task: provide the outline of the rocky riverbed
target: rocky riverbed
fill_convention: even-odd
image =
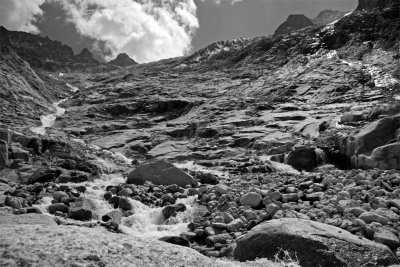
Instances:
[[[299,22],[299,30],[279,33],[272,36],[215,43],[189,56],[145,64],[139,64],[122,55],[118,66],[89,62],[44,62],[40,54],[28,59],[20,33],[0,28],[2,35],[0,73],[1,86],[0,151],[0,266],[205,266],[388,266],[397,264],[400,257],[400,104],[399,1],[360,1],[358,8],[350,13],[322,13],[316,24]],[[30,34],[33,48],[43,39]],[[296,24],[296,15],[285,24]],[[47,40],[56,50],[59,44]]]

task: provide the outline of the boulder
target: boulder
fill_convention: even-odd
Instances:
[[[386,246],[352,234],[340,228],[314,221],[290,218],[272,220],[261,224],[255,227],[249,232],[237,240],[237,247],[234,252],[235,259],[242,261],[253,260],[257,258],[267,258],[272,259],[283,250],[296,254],[300,265],[305,267],[312,266],[361,266],[365,265],[378,266],[386,266],[392,264],[397,263],[397,259],[390,249]]]
[[[216,176],[211,173],[199,172],[198,173],[197,171],[196,176],[200,181],[203,184],[209,184],[213,185],[218,184],[218,180]]]
[[[373,212],[363,212],[359,217],[359,219],[363,220],[364,222],[368,224],[373,222],[377,222],[383,225],[385,225],[387,224],[389,220],[385,217],[380,215]]]
[[[227,230],[230,232],[237,232],[245,226],[242,220],[238,218],[239,219],[235,219],[228,224],[227,226]]]
[[[309,147],[301,147],[303,148],[298,148],[294,150],[289,153],[286,159],[286,163],[296,169],[300,171],[310,171],[316,167],[317,167],[317,154],[315,150],[315,148]]]
[[[134,237],[108,231],[102,227],[89,228],[71,225],[49,226],[44,227],[35,225],[0,225],[1,254],[0,265],[17,266],[29,265],[28,261],[37,266],[188,266],[192,267],[215,266],[215,261],[188,247],[176,246],[146,237]]]
[[[177,168],[172,164],[164,161],[156,161],[141,165],[131,172],[128,176],[127,183],[130,184],[143,185],[147,181],[151,182],[157,185],[169,185],[176,184],[179,186],[184,186],[193,184],[195,181],[191,176],[181,170]]]
[[[373,150],[371,156],[372,159],[375,163],[375,167],[377,167],[383,169],[400,169],[400,142],[396,142],[391,144],[381,146]]]
[[[48,208],[50,214],[53,214],[57,212],[58,210],[58,212],[67,213],[68,211],[68,207],[63,203],[57,203],[50,205]]]
[[[387,246],[393,250],[397,249],[399,247],[400,243],[399,239],[394,233],[389,230],[385,229],[379,229],[378,231],[374,233],[374,240],[379,243],[381,243]]]
[[[96,208],[95,204],[90,199],[82,197],[80,197],[70,204],[69,214],[69,218],[77,220],[86,221],[91,220],[93,217],[94,212]]]
[[[398,130],[400,127],[400,115],[385,117],[367,125],[356,134],[347,138],[347,139],[341,142],[340,149],[340,153],[350,158],[351,158],[351,164],[353,168],[359,168],[368,169],[377,167],[383,169],[400,168],[400,164],[397,162],[396,155],[398,155],[400,146],[398,142],[395,142],[398,134]]]
[[[117,223],[115,224],[120,224],[122,222],[123,214],[120,210],[114,210],[102,216],[102,220],[105,222],[111,221],[112,222]]]
[[[255,208],[259,206],[261,204],[262,200],[262,196],[259,194],[255,192],[249,192],[241,197],[240,200],[240,204],[243,206],[249,206],[253,208]]]

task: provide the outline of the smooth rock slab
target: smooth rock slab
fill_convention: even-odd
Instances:
[[[102,227],[90,228],[74,226],[51,226],[47,227],[27,225],[18,226],[12,225],[0,225],[0,266],[21,266],[22,261],[24,266],[146,266],[190,266],[194,267],[207,266],[218,266],[214,261],[189,248],[178,246],[155,240],[129,236],[122,234],[111,233]]]
[[[189,185],[195,182],[194,178],[181,170],[177,168],[172,164],[164,161],[156,161],[141,165],[131,172],[128,176],[127,183],[130,184],[142,185],[147,181],[151,182],[157,185],[170,185],[175,184],[179,186],[184,186]]]
[[[274,259],[275,255],[283,249],[296,254],[300,262],[300,265],[304,267],[321,266],[358,266],[370,264],[373,266],[384,266],[397,263],[396,257],[387,246],[362,238],[352,235],[351,233],[337,227],[313,221],[287,218],[268,221],[268,222],[258,225],[248,233],[237,240],[237,247],[234,252],[235,259],[242,261],[253,260],[257,258],[265,258]]]
[[[0,225],[18,225],[22,224],[37,225],[57,225],[53,218],[49,216],[42,214],[32,214],[34,213],[17,215],[6,213],[8,212],[1,211],[0,214]]]

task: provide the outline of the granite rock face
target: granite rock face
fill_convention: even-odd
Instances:
[[[261,224],[254,228],[247,234],[240,238],[237,242],[237,247],[234,252],[235,258],[242,261],[251,260],[262,257],[272,258],[282,250],[286,250],[296,254],[300,262],[300,266],[353,266],[359,264],[365,264],[382,265],[387,266],[398,262],[396,257],[387,246],[357,237],[339,228],[316,222],[302,220],[285,218],[287,219],[274,220]]]

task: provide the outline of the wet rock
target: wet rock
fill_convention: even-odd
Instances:
[[[128,198],[124,197],[120,197],[119,199],[118,206],[120,209],[128,211],[128,210],[132,210],[133,208],[131,203]]]
[[[301,148],[298,148],[294,150],[289,153],[286,159],[286,163],[296,169],[300,171],[304,170],[306,171],[310,171],[316,167],[317,167],[317,155],[314,148],[310,147],[305,147]]]
[[[186,210],[186,206],[184,204],[180,203],[177,204],[172,206],[167,206],[162,209],[162,213],[164,217],[164,219],[167,219],[171,217],[172,216],[176,216],[174,215],[178,212],[182,212]]]
[[[112,197],[108,199],[108,202],[112,205],[113,205],[115,209],[118,208],[120,197],[116,196],[112,196]]]
[[[123,216],[123,213],[119,210],[114,210],[102,216],[102,220],[105,222],[109,222],[109,221],[113,222],[117,224],[121,224]]]
[[[243,206],[249,206],[253,208],[255,208],[259,206],[261,204],[262,200],[262,196],[260,194],[253,192],[251,192],[244,195],[240,198],[240,204]]]
[[[36,206],[31,206],[33,207],[27,207],[26,209],[27,213],[42,214],[44,213]]]
[[[132,195],[133,193],[133,191],[129,188],[124,188],[118,192],[118,196],[124,197],[128,197]]]
[[[73,172],[68,173],[64,173],[57,177],[56,182],[57,183],[80,183],[85,182],[90,180],[90,174],[85,172],[71,171]]]
[[[68,213],[68,207],[63,203],[57,203],[50,205],[48,208],[50,214],[55,214],[57,212]]]
[[[61,191],[57,191],[55,192],[54,192],[52,196],[55,201],[60,202],[61,202],[62,199],[69,198],[69,195],[65,192]]]
[[[200,181],[203,184],[209,184],[213,185],[218,184],[218,180],[216,176],[211,173],[199,172],[198,173],[197,171],[196,176]]]
[[[252,260],[259,258],[266,258],[273,259],[282,249],[296,253],[301,266],[351,266],[363,264],[388,265],[396,263],[397,259],[388,247],[353,235],[345,230],[329,225],[307,220],[284,218],[286,219],[272,220],[259,225],[237,240],[237,247],[234,253],[234,258],[241,261]]]
[[[157,161],[145,164],[138,167],[128,175],[127,184],[135,184],[139,185],[144,184],[147,180],[157,185],[169,185],[176,184],[179,186],[184,186],[189,185],[194,183],[194,178],[177,168],[173,164],[163,161]]]
[[[23,183],[32,184],[36,183],[36,182],[40,183],[49,182],[54,182],[59,175],[61,174],[61,170],[59,169],[43,167],[38,169],[33,172],[33,174],[26,176],[28,177],[23,178],[21,174],[22,181]]]
[[[188,247],[190,247],[190,243],[188,239],[184,237],[180,236],[168,236],[158,239],[161,241],[162,241],[176,245]]]
[[[86,221],[90,220],[93,218],[93,214],[96,209],[96,206],[91,199],[80,197],[70,204],[69,214],[69,218],[77,220]]]
[[[162,212],[164,219],[167,219],[171,217],[176,212],[174,207],[172,206],[167,206],[163,208],[162,211]]]

